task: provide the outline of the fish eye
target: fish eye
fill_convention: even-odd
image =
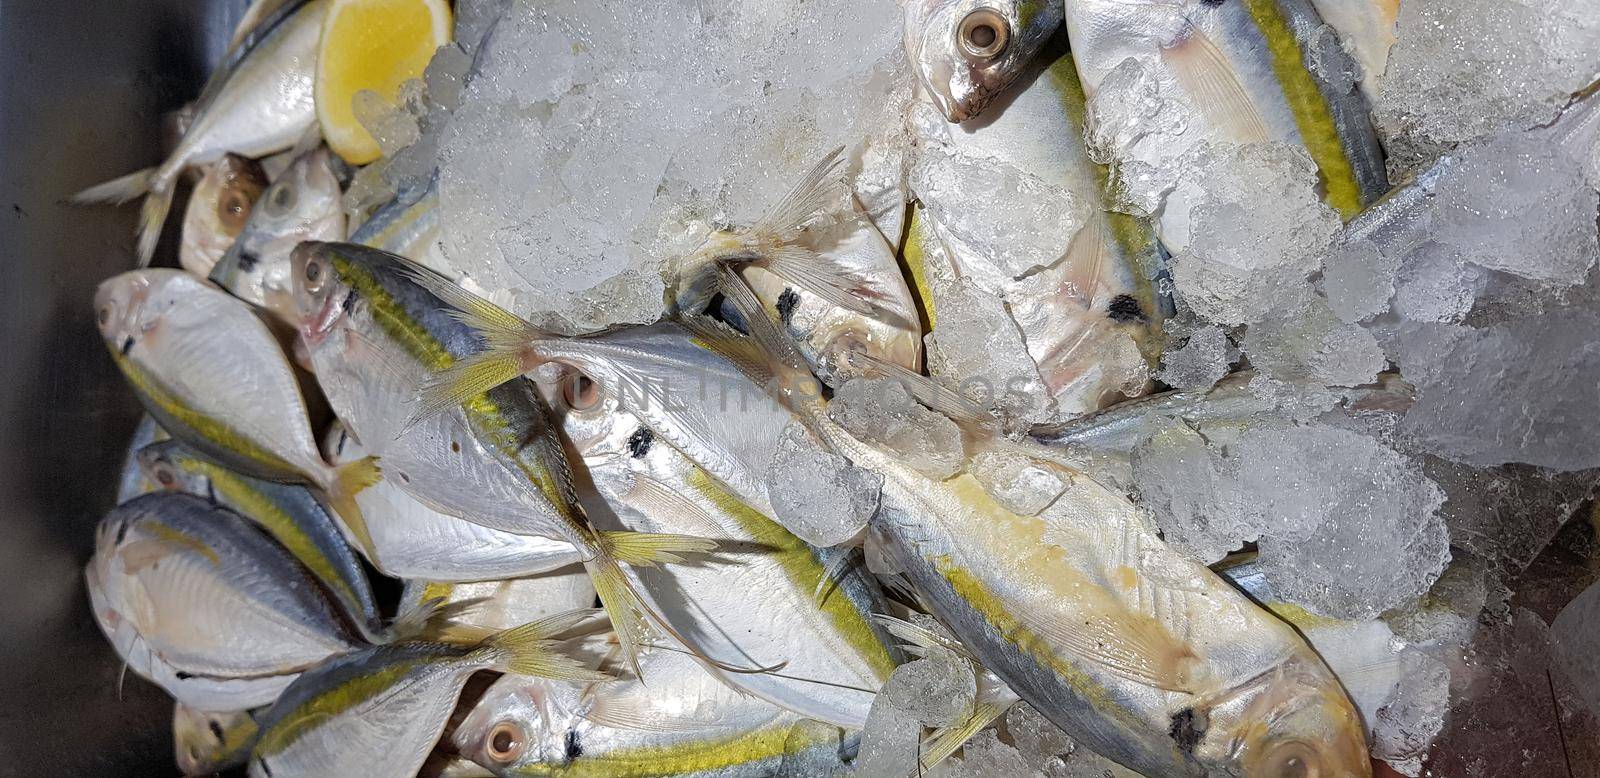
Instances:
[[[110,322],[113,313],[112,304],[108,302],[100,307],[97,313],[98,324],[102,327],[107,326]]]
[[[963,54],[970,59],[979,60],[989,60],[1003,53],[1009,44],[1010,26],[1006,19],[994,9],[981,8],[971,12],[962,19],[957,32],[957,42]]]
[[[247,197],[241,192],[234,190],[228,190],[219,201],[217,211],[218,220],[231,231],[236,231],[242,228],[248,217],[251,205]]]
[[[591,409],[597,405],[601,397],[600,385],[587,376],[580,372],[572,371],[563,382],[562,391],[563,400],[570,409],[578,411],[585,411]]]
[[[1323,775],[1320,758],[1314,748],[1308,744],[1300,741],[1287,741],[1272,746],[1268,750],[1264,761],[1262,774],[1279,778],[1318,778]]]
[[[155,479],[162,487],[170,489],[176,484],[176,478],[170,468],[165,464],[158,464],[154,470]]]
[[[311,292],[315,292],[319,291],[321,287],[324,273],[322,263],[318,260],[312,259],[307,261],[302,272],[305,283],[306,289]]]
[[[485,742],[486,752],[490,759],[498,763],[509,763],[515,761],[522,753],[526,744],[526,735],[521,726],[514,721],[506,720],[498,723],[492,728]]]
[[[273,215],[283,215],[289,212],[295,205],[297,201],[297,194],[294,187],[287,183],[274,184],[268,196],[268,204]]]

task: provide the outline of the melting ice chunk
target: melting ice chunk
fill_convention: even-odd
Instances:
[[[792,423],[784,432],[766,474],[768,491],[776,519],[795,535],[813,545],[825,547],[841,544],[857,536],[877,509],[881,476],[851,465],[843,457],[821,450],[807,433]]]
[[[958,471],[965,457],[960,428],[948,418],[919,404],[899,380],[852,378],[836,391],[828,407],[830,417],[856,437],[883,446],[898,455],[901,460],[930,478],[944,479]]]

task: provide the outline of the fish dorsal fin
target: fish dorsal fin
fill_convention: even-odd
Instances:
[[[1226,56],[1204,32],[1190,25],[1187,35],[1175,43],[1161,49],[1162,60],[1172,72],[1194,106],[1205,118],[1208,124],[1222,134],[1221,139],[1242,144],[1267,142],[1271,139],[1270,132],[1258,108],[1238,79],[1234,69]]]

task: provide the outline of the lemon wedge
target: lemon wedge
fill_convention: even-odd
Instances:
[[[445,0],[332,0],[323,24],[316,72],[315,103],[323,134],[330,147],[350,164],[366,164],[380,157],[379,144],[358,120],[353,105],[356,93],[369,89],[391,102],[396,102],[402,82],[420,77],[438,47],[451,41],[453,25],[450,10]]]

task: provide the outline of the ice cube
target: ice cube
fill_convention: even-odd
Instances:
[[[958,723],[971,713],[976,693],[976,678],[970,661],[942,647],[935,646],[928,648],[924,657],[901,665],[894,670],[874,700],[861,736],[861,746],[852,774],[867,778],[916,772],[918,749],[923,727],[944,727]]]
[[[1001,741],[993,729],[985,729],[976,734],[964,744],[960,763],[961,769],[955,774],[968,778],[1017,778],[1033,774],[1033,770],[1016,748]]]
[[[893,379],[852,378],[837,389],[828,407],[829,416],[853,435],[888,448],[904,462],[929,477],[942,480],[958,472],[965,458],[961,429],[948,418],[919,404],[900,381]]]
[[[793,423],[786,430],[775,451],[766,475],[768,492],[776,519],[795,535],[813,545],[824,547],[841,544],[857,536],[877,509],[881,476],[851,465],[843,457],[821,450],[804,430]]]
[[[1456,323],[1464,319],[1487,284],[1487,273],[1479,267],[1465,263],[1459,252],[1440,242],[1427,242],[1406,255],[1396,276],[1393,309],[1398,316],[1409,321]]]
[[[926,337],[930,373],[954,382],[958,391],[986,408],[997,408],[1015,419],[1031,423],[1046,421],[1054,415],[1055,408],[1019,331],[1001,299],[964,280],[934,286],[935,306],[939,313],[934,331]]]
[[[1600,401],[1600,352],[1593,348],[1592,335],[1600,325],[1600,314],[1583,307],[1553,309],[1545,314],[1481,329],[1443,324],[1404,324],[1386,335],[1386,346],[1416,390],[1416,403],[1403,418],[1400,431],[1420,447],[1454,461],[1483,466],[1520,462],[1566,471],[1600,467],[1600,421],[1591,411]]]
[[[1175,186],[1183,165],[1182,156],[1194,146],[1196,133],[1187,133],[1187,119],[1192,113],[1178,90],[1164,88],[1156,74],[1160,68],[1147,68],[1138,58],[1128,57],[1107,73],[1086,106],[1085,135],[1090,155],[1100,164],[1113,166],[1113,192],[1118,208],[1141,216],[1157,213],[1167,193]]]
[[[1551,626],[1555,656],[1561,664],[1569,679],[1580,692],[1592,712],[1600,717],[1600,583],[1593,583],[1561,610]]]
[[[1163,241],[1175,246],[1172,224],[1185,216],[1171,209],[1187,208],[1187,240],[1175,242],[1184,246],[1171,262],[1179,296],[1201,317],[1225,326],[1260,322],[1287,294],[1297,296],[1319,264],[1322,253],[1341,223],[1337,214],[1319,198],[1317,168],[1303,150],[1283,144],[1254,144],[1245,146],[1207,145],[1198,150],[1179,190],[1187,194],[1181,202],[1170,202],[1163,218]]]
[[[1005,728],[1008,736],[1029,767],[1038,771],[1047,771],[1051,765],[1061,763],[1063,756],[1072,752],[1074,745],[1073,740],[1026,702],[1017,702],[1009,708],[1004,717]]]
[[[1399,269],[1400,257],[1385,255],[1374,242],[1364,240],[1336,243],[1323,258],[1323,276],[1322,285],[1329,305],[1342,322],[1355,323],[1368,319],[1389,309],[1389,302],[1395,291],[1396,275]]]
[[[1223,328],[1202,324],[1181,330],[1174,327],[1175,320],[1168,320],[1169,339],[1182,344],[1162,352],[1162,369],[1155,375],[1158,379],[1178,389],[1195,390],[1208,389],[1228,373],[1231,364],[1238,356],[1238,352],[1229,341]]]
[[[990,447],[977,452],[968,465],[968,470],[995,500],[1008,510],[1023,516],[1037,515],[1056,500],[1071,484],[1070,477],[1059,469],[1045,464],[1022,452],[1006,447]]]
[[[1463,555],[1452,561],[1446,570],[1421,599],[1412,605],[1386,613],[1384,618],[1396,635],[1411,645],[1440,653],[1466,645],[1476,630],[1479,616],[1491,601],[1490,575],[1481,561]]]
[[[1244,543],[1258,538],[1261,530],[1255,525],[1235,487],[1239,480],[1236,464],[1211,447],[1200,433],[1182,424],[1171,423],[1133,450],[1132,473],[1143,503],[1151,508],[1164,537],[1170,546],[1207,564],[1218,561]]]
[[[1258,370],[1279,381],[1330,386],[1356,386],[1370,382],[1386,366],[1386,358],[1375,337],[1365,329],[1339,320],[1324,298],[1313,293],[1307,286],[1300,295],[1286,294],[1286,304],[1271,311],[1259,322],[1248,327],[1241,347]]]
[[[1402,774],[1415,777],[1421,774],[1423,759],[1442,727],[1449,707],[1450,675],[1449,667],[1442,661],[1426,652],[1408,647],[1399,654],[1398,682],[1390,698],[1376,714],[1368,717],[1371,734],[1371,753],[1373,757],[1384,760]]]

